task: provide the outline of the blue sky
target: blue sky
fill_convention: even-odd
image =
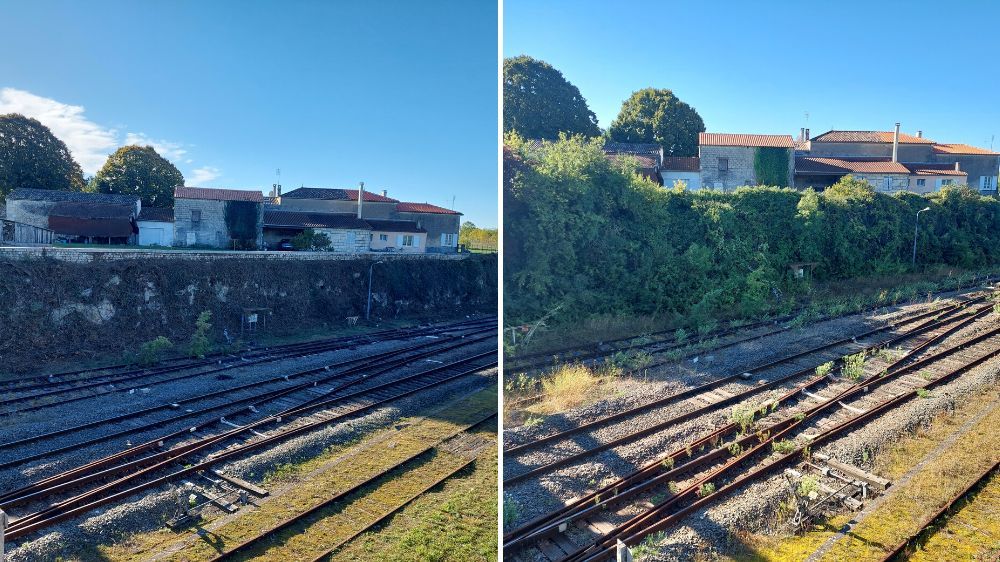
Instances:
[[[605,129],[614,119],[622,103],[633,91],[646,87],[668,88],[698,110],[710,132],[798,134],[801,127],[809,127],[813,136],[830,129],[890,130],[898,120],[904,133],[923,130],[926,137],[941,142],[960,142],[988,148],[995,134],[994,148],[1000,148],[1000,77],[998,71],[1000,2],[849,1],[687,2],[600,2],[505,0],[503,20],[503,56],[526,54],[549,62],[578,87]]]
[[[427,2],[238,1],[234,0],[148,2],[0,1],[0,16],[5,23],[0,39],[0,112],[29,112],[51,127],[69,146],[87,175],[93,174],[116,147],[133,142],[150,143],[179,167],[188,185],[270,189],[278,167],[285,191],[301,186],[354,188],[359,180],[398,199],[452,206],[481,226],[497,226],[497,7],[487,2],[439,1]]]

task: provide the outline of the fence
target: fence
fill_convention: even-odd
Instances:
[[[53,243],[55,239],[55,232],[49,229],[5,219],[0,219],[0,244],[31,245],[49,245]]]

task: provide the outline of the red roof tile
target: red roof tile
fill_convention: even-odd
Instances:
[[[832,174],[868,173],[904,174],[909,175],[910,171],[901,163],[881,160],[848,160],[832,158],[808,157],[798,157],[795,162],[795,173]]]
[[[696,157],[665,157],[663,164],[662,169],[670,171],[677,171],[700,172],[700,158]]]
[[[794,144],[791,135],[736,134],[710,133],[699,133],[699,145],[718,146],[762,147],[793,148]]]
[[[948,154],[971,155],[1000,155],[1000,152],[995,152],[991,150],[975,147],[963,144],[934,144],[933,149],[934,153]]]
[[[893,143],[894,131],[850,131],[832,130],[812,138],[812,142],[839,142],[862,143]],[[900,144],[934,144],[934,141],[928,139],[907,134],[900,132]]]
[[[398,202],[398,200],[377,194],[369,191],[364,191],[364,202]],[[354,189],[347,189],[343,190],[350,200],[357,201],[358,197],[358,190]]]
[[[397,212],[427,213],[440,214],[452,214],[461,215],[461,213],[430,204],[424,203],[400,202],[397,206]]]
[[[155,207],[142,207],[137,220],[142,221],[174,222],[174,217],[173,208]]]
[[[937,169],[919,168],[911,167],[911,173],[920,176],[967,176],[968,174],[963,171],[951,169]]]
[[[227,201],[245,201],[263,203],[263,195],[261,191],[226,189],[187,187],[177,187],[174,194],[175,198],[182,199],[193,199]]]

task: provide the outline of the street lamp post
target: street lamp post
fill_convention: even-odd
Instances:
[[[912,256],[912,264],[915,269],[916,254],[917,246],[918,229],[919,221],[919,214],[922,212],[928,211],[931,209],[928,207],[920,210],[916,213],[916,217],[914,234],[914,238]]]
[[[381,264],[385,263],[382,261],[377,261],[372,263],[369,269],[369,275],[368,294],[366,312],[365,318],[367,322],[370,318],[371,301],[372,289],[372,281],[373,269],[375,265]]]

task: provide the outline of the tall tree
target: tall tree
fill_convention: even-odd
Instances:
[[[75,191],[83,190],[85,184],[80,166],[73,158],[64,142],[54,136],[50,129],[35,119],[18,114],[11,114],[0,115],[0,200],[4,199],[9,192],[19,187]]]
[[[698,133],[705,131],[704,122],[695,109],[675,96],[671,90],[647,88],[635,92],[624,102],[618,115],[609,128],[609,137],[613,140],[623,142],[643,142],[660,144],[666,154],[673,156],[697,156]]]
[[[93,180],[95,190],[102,193],[110,193],[136,195],[140,197],[143,206],[154,207],[173,206],[173,192],[175,187],[184,185],[184,179],[180,171],[171,163],[162,157],[150,146],[131,145],[120,148],[110,156]]]
[[[590,136],[600,135],[595,114],[589,109],[578,88],[566,80],[561,73],[546,62],[523,56],[503,59],[503,124],[504,132],[514,131],[527,139],[557,139],[560,132]]]

